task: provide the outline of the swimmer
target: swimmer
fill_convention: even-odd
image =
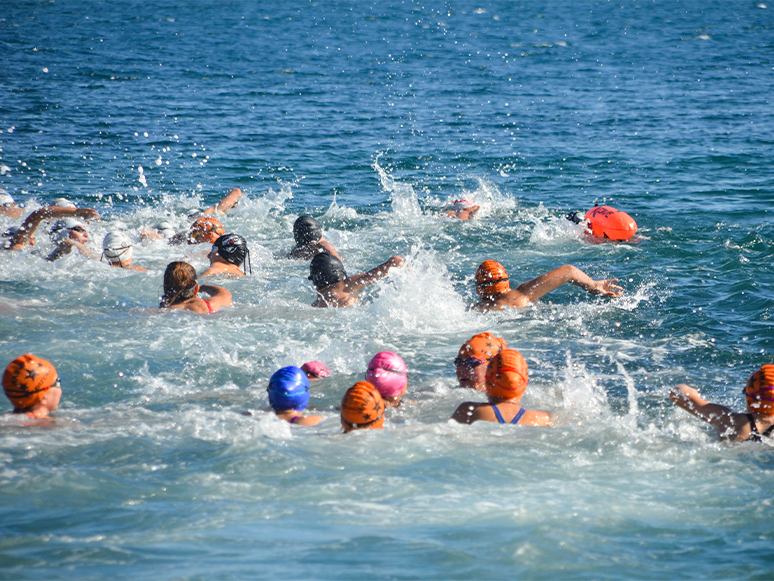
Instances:
[[[480,208],[478,205],[474,205],[472,201],[466,199],[454,200],[452,209],[446,210],[446,214],[450,217],[459,219],[460,220],[469,220],[473,219]]]
[[[100,262],[104,256],[110,266],[130,270],[146,272],[145,268],[131,264],[133,257],[133,249],[132,244],[127,235],[119,231],[114,231],[108,233],[103,240],[103,251]]]
[[[239,188],[235,188],[215,205],[209,207],[201,211],[197,210],[190,211],[188,215],[190,219],[198,218],[198,217],[210,215],[224,215],[231,209],[237,206],[239,200],[242,196],[242,192]]]
[[[241,236],[234,234],[224,234],[215,241],[210,252],[207,256],[210,261],[210,266],[199,276],[227,275],[233,277],[240,277],[247,273],[247,268],[244,264],[246,258],[252,275],[252,272],[246,240]],[[239,268],[244,267],[244,274]]]
[[[363,381],[356,384],[347,390],[341,402],[341,424],[345,433],[362,429],[383,429],[384,421],[385,406],[381,396],[375,386],[368,382]]]
[[[219,220],[209,217],[210,214],[219,215],[224,215],[227,211],[236,206],[243,193],[239,188],[235,188],[216,205],[209,207],[202,211],[193,210],[188,213],[188,218],[194,221],[188,230],[175,233],[172,226],[169,222],[161,222],[152,229],[144,228],[139,232],[142,239],[167,239],[169,244],[184,244],[214,243],[217,238],[226,232]]]
[[[9,239],[3,247],[4,249],[13,250],[20,250],[35,246],[35,231],[43,221],[53,218],[80,218],[86,220],[99,220],[99,215],[95,210],[86,208],[81,209],[65,207],[56,207],[50,206],[33,211],[24,221],[20,227],[7,233]]]
[[[0,216],[4,216],[12,218],[18,218],[22,216],[24,211],[23,209],[17,206],[12,196],[3,190],[0,190]]]
[[[17,358],[8,365],[2,377],[3,387],[6,395],[14,406],[13,413],[18,414],[24,413],[33,418],[42,418],[58,408],[62,393],[61,382],[53,365],[47,361],[30,354],[26,354]]]
[[[520,401],[526,389],[528,381],[528,367],[526,362],[518,351],[511,349],[505,349],[491,359],[486,372],[486,391],[489,403],[465,402],[459,406],[452,416],[455,421],[465,424],[471,424],[477,421],[483,421],[534,426],[553,426],[553,415],[544,411],[528,410],[520,405]]]
[[[330,242],[323,239],[322,229],[317,221],[310,216],[300,216],[295,222],[293,228],[293,233],[296,243],[296,247],[285,257],[289,259],[310,259],[318,254],[327,252],[340,260],[340,256]]]
[[[592,294],[608,297],[622,297],[622,287],[614,284],[618,279],[593,280],[581,270],[571,265],[565,265],[522,284],[514,290],[510,289],[508,274],[501,264],[492,260],[487,260],[480,265],[476,273],[476,291],[483,299],[471,308],[481,312],[510,308],[522,308],[538,300],[546,294],[568,282],[580,287]]]
[[[196,271],[190,264],[183,262],[172,262],[167,266],[164,276],[164,295],[160,302],[159,308],[182,309],[204,314],[217,312],[221,307],[231,305],[232,296],[229,291],[221,287],[213,285],[199,285],[196,281]],[[203,299],[197,296],[200,291],[210,294],[210,300]]]
[[[310,265],[310,276],[308,280],[312,280],[317,292],[317,298],[312,306],[321,308],[330,307],[344,307],[357,303],[359,291],[373,284],[387,275],[390,268],[403,266],[404,260],[399,256],[394,256],[386,262],[367,272],[348,277],[340,260],[328,253],[322,253],[313,258]]]
[[[305,363],[301,366],[301,370],[306,374],[307,378],[311,381],[318,380],[324,378],[330,377],[331,373],[324,363],[317,361],[313,361]]]
[[[370,362],[365,376],[365,380],[375,386],[379,392],[386,407],[399,407],[401,403],[401,397],[407,392],[407,371],[406,364],[400,356],[392,352],[385,351],[376,354]]]
[[[454,362],[456,374],[460,387],[465,388],[471,388],[482,392],[486,391],[486,384],[485,377],[488,363],[492,357],[508,347],[506,341],[490,333],[486,332],[475,335],[462,345]]]
[[[306,375],[299,367],[289,366],[280,369],[272,375],[267,390],[270,404],[274,410],[277,417],[292,424],[311,426],[318,425],[324,418],[319,415],[311,415],[305,416],[302,412],[308,405],[310,395],[309,391],[310,387],[309,381]]]
[[[768,363],[751,375],[742,391],[745,396],[748,413],[735,413],[726,406],[707,402],[699,394],[697,390],[684,384],[678,385],[669,392],[672,403],[705,421],[713,426],[721,439],[735,441],[754,441],[761,442],[765,438],[770,441],[774,432],[774,365]]]
[[[174,245],[187,243],[189,245],[193,245],[203,243],[213,244],[219,237],[225,235],[225,229],[220,221],[211,217],[200,217],[193,222],[189,230],[180,232],[169,238],[168,243]]]
[[[51,241],[57,246],[47,258],[48,261],[53,262],[71,253],[73,248],[77,248],[81,255],[91,258],[96,258],[95,254],[86,246],[89,240],[89,235],[84,224],[73,218],[65,218],[57,221],[51,229],[50,234]]]

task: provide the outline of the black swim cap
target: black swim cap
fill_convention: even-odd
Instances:
[[[244,263],[248,250],[246,241],[242,236],[235,234],[224,234],[217,239],[213,244],[219,256],[225,261],[240,267]]]
[[[309,278],[319,291],[331,285],[346,279],[347,275],[341,260],[326,252],[316,255],[312,260],[310,266],[310,274]]]
[[[295,222],[293,228],[293,233],[297,246],[304,246],[319,241],[322,236],[322,230],[318,222],[310,216],[303,215],[299,217]]]

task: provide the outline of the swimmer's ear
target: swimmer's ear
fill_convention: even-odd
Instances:
[[[194,292],[194,296],[197,296],[199,293],[200,289],[200,285],[197,283],[195,286]]]

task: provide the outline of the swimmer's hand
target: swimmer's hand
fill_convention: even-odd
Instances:
[[[588,290],[591,294],[604,296],[605,297],[619,297],[623,295],[623,288],[620,286],[613,283],[618,282],[618,279],[605,279],[607,280],[594,281],[594,286]]]
[[[393,257],[389,259],[385,265],[389,268],[396,267],[401,267],[403,266],[405,262],[403,258],[399,256],[393,256]]]
[[[686,385],[678,385],[671,389],[669,393],[670,401],[674,404],[685,409],[694,407],[693,402],[701,399],[698,390],[697,390]]]

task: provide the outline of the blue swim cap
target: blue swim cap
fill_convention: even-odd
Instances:
[[[291,409],[299,411],[304,410],[307,406],[310,396],[309,390],[310,386],[309,381],[306,375],[300,368],[293,366],[289,366],[280,369],[273,374],[271,378],[267,389],[270,404],[275,411],[283,411]]]

